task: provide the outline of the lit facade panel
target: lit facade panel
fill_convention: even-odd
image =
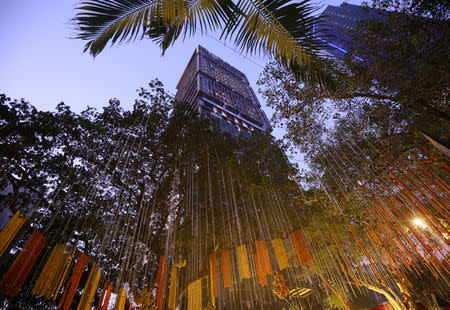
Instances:
[[[378,10],[370,8],[365,8],[361,6],[344,3],[339,6],[328,5],[324,11],[320,14],[321,22],[316,26],[315,31],[316,36],[325,43],[324,51],[333,56],[339,58],[343,58],[348,52],[352,45],[351,31],[355,29],[359,21],[371,19],[382,19],[387,16],[382,14]]]
[[[175,99],[179,102],[187,102],[192,106],[196,108],[202,116],[211,119],[218,129],[233,136],[249,136],[254,130],[264,132],[270,128],[269,122],[265,114],[261,109],[260,105],[244,74],[221,59],[200,46],[198,46],[192,57],[179,82],[177,88],[178,89]]]

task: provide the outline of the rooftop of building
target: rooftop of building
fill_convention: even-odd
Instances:
[[[197,54],[201,53],[206,54],[210,57],[212,58],[219,63],[221,67],[225,69],[238,78],[248,83],[246,76],[243,72],[238,69],[214,54],[207,49],[200,45],[197,45],[197,46],[192,55],[186,67],[177,84],[176,89],[180,88],[180,84],[184,77],[187,71],[189,66]]]

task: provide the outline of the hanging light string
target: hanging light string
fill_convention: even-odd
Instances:
[[[112,160],[112,156],[104,167],[103,172],[100,168],[96,171],[94,171],[94,175],[97,174],[100,176],[97,178],[91,178],[92,181],[95,180],[98,182],[90,182],[86,188],[84,196],[86,201],[92,200],[97,192],[97,188],[100,182],[104,178]],[[78,226],[80,222],[80,217],[76,214],[76,219],[75,224],[69,234],[68,242],[73,238]],[[123,130],[121,134],[115,145],[109,145],[110,150],[112,150],[112,154],[116,153],[119,146],[123,137]],[[80,231],[84,231],[87,230],[87,225],[86,227],[88,217],[85,215],[83,223],[81,223]],[[94,239],[96,239],[102,226],[103,225],[99,225],[96,229],[96,233],[94,233]],[[71,215],[65,226],[63,232],[59,235],[63,235],[74,214]],[[81,212],[81,215],[88,211],[88,202]],[[122,148],[122,154],[119,154],[119,161],[124,152],[129,141],[126,141],[124,150]],[[98,213],[103,214],[105,210],[103,208],[99,208]],[[136,124],[137,119],[135,118],[133,126]],[[111,154],[111,153],[107,151],[107,154]],[[82,208],[78,207],[77,209],[79,210]],[[87,246],[85,243],[85,250]],[[92,230],[92,227],[88,229]],[[90,259],[93,259],[92,255]],[[94,213],[92,216],[95,217]],[[84,199],[83,197],[80,201]],[[88,192],[91,191],[91,193]],[[102,205],[105,206],[105,204]]]
[[[414,232],[414,230],[410,228],[410,231]],[[386,188],[385,186],[385,190],[388,190]],[[438,248],[439,250],[439,245]],[[420,241],[420,238],[419,239]],[[432,242],[433,242],[433,241],[432,240]]]
[[[43,205],[45,203],[48,205],[47,210],[49,210],[51,201],[55,201],[57,197],[64,187],[68,180],[69,179],[65,179],[53,192],[51,197],[47,200],[44,199],[44,195],[42,195],[40,199],[34,204],[33,209],[32,216],[29,220],[30,224],[30,228],[33,229],[33,223],[37,223],[35,224],[38,225],[43,222],[44,217],[46,216],[46,212],[42,211],[39,215],[33,212],[40,207],[45,208]],[[72,183],[66,193],[65,197],[58,208],[55,214],[60,211],[66,199],[69,195],[73,186]],[[26,228],[20,232],[16,239],[17,240],[22,240],[29,232]],[[67,155],[70,157],[75,155],[75,148]],[[8,256],[3,256],[1,259],[1,264],[4,264],[5,260]],[[87,157],[88,152],[86,149],[82,149],[81,155],[85,152]],[[32,202],[32,201],[30,196],[28,203]],[[93,142],[95,139],[95,134],[92,138]],[[53,218],[51,216],[50,221],[51,222]],[[44,228],[48,226],[49,225],[44,225]],[[39,219],[36,217],[39,216]]]
[[[72,185],[67,193],[64,199],[61,203],[59,207],[54,214],[54,215],[50,220],[44,227],[44,232],[48,229],[56,217],[56,214],[61,211],[63,205],[65,200],[68,196],[70,192],[73,187],[73,185]],[[60,231],[62,227],[62,225],[60,225],[58,229],[58,231],[56,235],[59,236],[63,234],[64,233],[60,233]],[[52,247],[48,247],[45,251],[46,253],[44,257],[48,255],[49,252]],[[45,260],[41,260],[39,264],[38,270],[40,270],[44,261]],[[27,306],[31,301],[32,295],[30,295],[27,302]],[[33,277],[32,282],[33,284],[37,275],[36,273]],[[64,227],[64,231],[66,229],[67,225]],[[89,152],[85,154],[88,156]],[[73,214],[72,213],[70,218],[71,218]],[[94,138],[93,141],[95,140]],[[70,242],[70,237],[69,240]]]
[[[333,176],[337,174],[333,174],[332,174]],[[340,176],[339,175],[339,174],[336,175]],[[345,139],[344,141],[346,141]]]
[[[303,266],[293,258],[293,250],[289,254],[289,260],[294,268],[287,275],[291,284],[302,285],[304,277],[314,275],[314,268],[323,268],[317,274],[331,291],[350,300],[356,286],[372,283],[371,275],[365,269],[366,265],[392,296],[396,296],[396,280],[405,281],[406,268],[402,263],[403,258],[420,257],[432,273],[439,274],[445,278],[448,248],[441,235],[435,236],[425,233],[417,233],[414,229],[404,232],[401,225],[409,225],[401,215],[418,213],[429,221],[437,219],[446,206],[444,198],[434,201],[424,192],[434,193],[422,185],[404,172],[408,170],[402,163],[386,165],[387,172],[383,175],[377,175],[367,154],[355,142],[344,140],[355,158],[368,162],[367,171],[353,164],[351,159],[340,149],[330,144],[329,151],[319,149],[318,161],[323,169],[329,172],[329,181],[325,181],[319,170],[313,170],[317,183],[339,216],[333,217],[329,214],[323,216],[333,224],[317,223],[317,236],[302,227],[308,223],[300,223],[300,230],[305,237],[305,243],[315,259],[311,266]],[[291,198],[284,198],[282,193],[272,179],[266,156],[260,153],[256,165],[262,190],[253,192],[252,185],[240,161],[222,164],[213,139],[211,138],[216,160],[209,157],[209,148],[204,152],[188,152],[188,157],[180,167],[180,177],[186,185],[186,200],[179,207],[187,221],[181,229],[190,228],[190,236],[179,234],[177,229],[172,229],[175,220],[170,220],[167,225],[161,224],[161,231],[165,231],[165,245],[163,257],[174,263],[176,250],[185,254],[189,268],[179,276],[185,287],[196,281],[201,281],[211,251],[210,242],[215,250],[219,244],[222,251],[226,250],[233,265],[240,267],[231,269],[233,286],[221,290],[221,302],[230,305],[247,300],[254,307],[261,292],[256,281],[256,261],[251,254],[254,250],[253,241],[263,240],[264,244],[275,237],[288,235],[299,224],[288,216],[288,207],[296,207]],[[106,248],[113,245],[119,250],[119,267],[112,272],[116,281],[116,292],[127,281],[133,286],[133,278],[124,272],[132,269],[131,275],[135,274],[135,266],[142,258],[139,252],[140,233],[147,218],[147,201],[151,196],[144,191],[140,203],[135,205],[131,187],[138,183],[124,174],[131,167],[140,152],[148,117],[140,120],[134,119],[133,130],[123,129],[119,139],[113,149],[112,154],[118,153],[118,160],[112,172],[108,170],[112,157],[104,167],[99,167],[93,174],[98,178],[92,178],[84,189],[81,200],[76,205],[77,212],[71,214],[67,222],[56,229],[64,234],[71,223],[68,242],[77,241],[78,232],[92,232],[93,240],[102,242],[93,251],[91,260],[97,260]],[[117,207],[111,213],[113,238],[108,238],[108,229],[102,225],[95,226],[95,217],[106,212],[108,204],[104,202],[92,215],[92,221],[86,216],[80,216],[88,213],[90,205],[109,172],[111,181],[116,174],[130,186],[121,188],[113,203]],[[367,211],[367,221],[378,222],[378,226],[361,229],[353,218],[360,208]],[[69,187],[59,206],[44,226],[44,232],[54,225],[57,216],[73,188]],[[218,192],[217,199],[222,209],[220,213],[213,212],[214,192]],[[443,234],[445,228],[440,222],[430,224],[435,231]],[[447,188],[443,172],[439,172],[443,185],[439,188]],[[242,273],[245,267],[250,269],[250,280]],[[368,260],[368,264],[361,264],[359,253]],[[153,194],[153,209],[158,192],[158,185]],[[270,292],[266,302],[277,302]],[[154,238],[149,227],[147,241]],[[176,233],[187,246],[183,249]],[[427,253],[416,250],[418,243]],[[249,187],[249,195],[245,198],[245,187]],[[216,231],[216,223],[221,222],[220,230]],[[378,248],[388,243],[391,248]],[[363,180],[355,184],[354,177]],[[355,175],[347,173],[353,168]],[[144,190],[150,185],[144,182]],[[345,253],[343,248],[353,250]],[[367,172],[372,179],[366,179]],[[259,227],[253,227],[255,220]],[[392,271],[396,278],[391,278]]]

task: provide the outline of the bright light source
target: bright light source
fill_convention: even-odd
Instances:
[[[421,219],[419,218],[415,218],[413,221],[414,224],[422,228],[425,228],[426,226],[425,222]]]

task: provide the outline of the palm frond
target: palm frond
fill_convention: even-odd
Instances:
[[[244,14],[235,14],[234,18],[229,21],[221,36],[226,39],[233,39],[243,52],[269,54],[277,60],[284,59],[288,65],[292,62],[302,65],[310,61],[309,55],[314,55],[321,46],[321,43],[314,37],[313,32],[314,25],[318,22],[318,18],[313,16],[314,8],[309,4],[307,0],[299,3],[288,0],[254,0],[244,1],[240,0],[238,4],[240,11]]]
[[[338,90],[348,86],[349,78],[341,71],[337,70],[337,64],[325,58],[313,55],[309,55],[310,59],[307,63],[302,63],[297,59],[292,59],[289,61],[282,56],[278,61],[287,71],[291,73],[296,80],[305,84],[311,87],[319,87],[324,90],[331,92],[335,92]]]
[[[153,26],[149,28],[146,34],[156,43],[160,46],[162,50],[162,54],[164,54],[167,48],[177,40],[183,30],[183,25],[177,22],[173,22],[166,26],[159,24]]]
[[[193,35],[196,31],[200,30],[200,32],[217,29],[229,20],[239,10],[232,0],[191,0],[189,1],[178,1],[177,14],[175,18],[169,23],[156,23],[149,27],[147,35],[160,45],[164,54],[167,48],[176,41],[181,33],[184,32],[184,37]]]
[[[120,43],[126,40],[134,40],[145,32],[148,21],[152,17],[161,15],[159,13],[161,5],[160,0],[93,0],[89,1],[84,1],[75,9],[80,12],[76,14],[75,21],[78,28],[78,34],[76,38],[88,41],[83,51],[89,50],[94,57],[101,52],[109,41],[113,44],[117,42]]]
[[[98,55],[104,48],[109,41],[113,44],[141,38],[146,34],[160,43],[162,47],[166,48],[178,38],[183,28],[186,34],[193,34],[195,30],[205,31],[214,29],[227,20],[236,5],[230,0],[91,0],[82,2],[76,9],[78,12],[75,17],[78,33],[77,38],[88,41],[83,51],[88,51],[94,56]]]
[[[77,38],[87,41],[84,50],[95,56],[102,51],[108,42],[112,44],[133,40],[147,36],[160,45],[163,52],[184,33],[184,37],[192,35],[197,31],[204,32],[221,28],[223,39],[232,39],[241,50],[252,54],[259,53],[268,54],[283,64],[286,69],[293,73],[296,78],[333,86],[334,77],[328,69],[322,69],[322,63],[316,54],[322,43],[313,35],[313,29],[319,19],[313,16],[314,9],[307,0],[299,3],[289,0],[240,0],[235,4],[233,0],[84,0],[76,9],[75,22],[78,28]]]

